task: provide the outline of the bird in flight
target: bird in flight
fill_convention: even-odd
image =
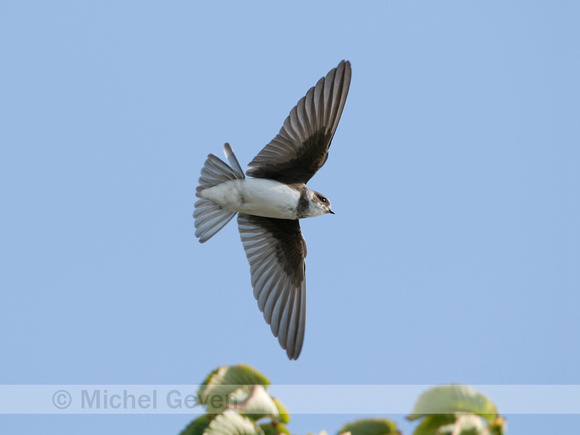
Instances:
[[[330,202],[325,196],[306,187],[306,184],[327,160],[329,148],[345,105],[351,78],[350,61],[343,61],[314,85],[290,112],[277,136],[259,152],[250,163],[245,175],[229,143],[224,144],[224,152],[229,165],[213,154],[209,154],[201,171],[194,214],[196,235],[201,243],[206,242],[224,227],[236,214],[243,247],[250,265],[251,279],[254,295],[267,323],[290,359],[297,359],[301,352],[305,331],[305,270],[306,244],[302,236],[299,219],[333,213]]]

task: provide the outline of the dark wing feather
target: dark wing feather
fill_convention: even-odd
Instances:
[[[326,161],[328,156],[328,150],[340,119],[346,100],[349,88],[351,76],[350,62],[342,60],[339,65],[318,81],[297,104],[291,111],[279,133],[250,163],[246,174],[253,177],[274,179],[286,183],[306,183],[323,165]]]
[[[298,220],[274,219],[239,213],[238,224],[242,242],[251,268],[251,280],[255,297],[267,323],[290,359],[298,359],[304,339],[306,299],[305,288],[305,267],[306,245],[302,236]]]

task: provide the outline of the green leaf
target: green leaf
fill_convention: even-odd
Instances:
[[[278,419],[278,409],[271,396],[266,391],[262,385],[255,385],[248,391],[248,387],[239,389],[229,395],[228,408],[237,410],[243,415],[245,415],[255,421],[265,417],[268,417],[274,420]]]
[[[487,397],[466,385],[450,385],[431,388],[422,394],[417,401],[411,415],[407,417],[410,421],[423,417],[435,414],[450,414],[471,413],[479,415],[492,422],[497,416],[497,411],[495,406]]]
[[[197,399],[199,404],[206,405],[206,413],[220,413],[227,409],[229,401],[229,396],[240,388],[250,394],[254,385],[268,386],[269,382],[264,376],[254,369],[245,365],[237,365],[235,366],[223,366],[213,371],[204,381],[197,393]]]
[[[343,426],[339,433],[349,432],[353,435],[376,435],[399,434],[395,423],[387,419],[366,419],[362,420],[358,420],[352,423],[347,424]]]
[[[263,424],[259,426],[264,432],[265,435],[276,435],[280,434],[291,435],[290,433],[284,424],[280,423],[276,423],[272,422],[274,423]]]
[[[489,435],[489,432],[481,417],[473,414],[468,414],[459,416],[455,424],[455,431],[453,434],[457,433],[459,435]]]
[[[440,427],[436,433],[443,435],[490,435],[481,417],[473,414],[466,414],[458,417],[454,423]]]
[[[276,398],[273,398],[274,404],[276,405],[278,412],[278,416],[276,420],[281,423],[287,424],[290,420],[290,415],[287,410],[285,406]]]
[[[423,421],[418,425],[414,432],[414,435],[429,435],[438,434],[437,430],[441,427],[455,422],[456,418],[454,415],[430,415],[425,417]]]
[[[489,424],[488,428],[490,432],[490,434],[495,435],[505,435],[507,431],[507,423],[505,419],[505,418],[498,416],[494,421]]]
[[[212,416],[202,415],[191,422],[179,435],[202,435],[207,427],[211,424]]]
[[[203,433],[203,435],[265,435],[261,428],[255,425],[251,420],[232,411],[225,411],[225,412],[215,417]]]

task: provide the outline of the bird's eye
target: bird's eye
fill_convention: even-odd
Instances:
[[[327,203],[327,199],[323,196],[322,195],[318,195],[318,199],[323,203]]]

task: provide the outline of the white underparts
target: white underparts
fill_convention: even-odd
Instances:
[[[272,180],[257,178],[255,179],[241,179],[231,180],[203,190],[199,196],[208,199],[227,210],[265,217],[285,219],[298,219],[297,208],[301,193],[285,184]]]

